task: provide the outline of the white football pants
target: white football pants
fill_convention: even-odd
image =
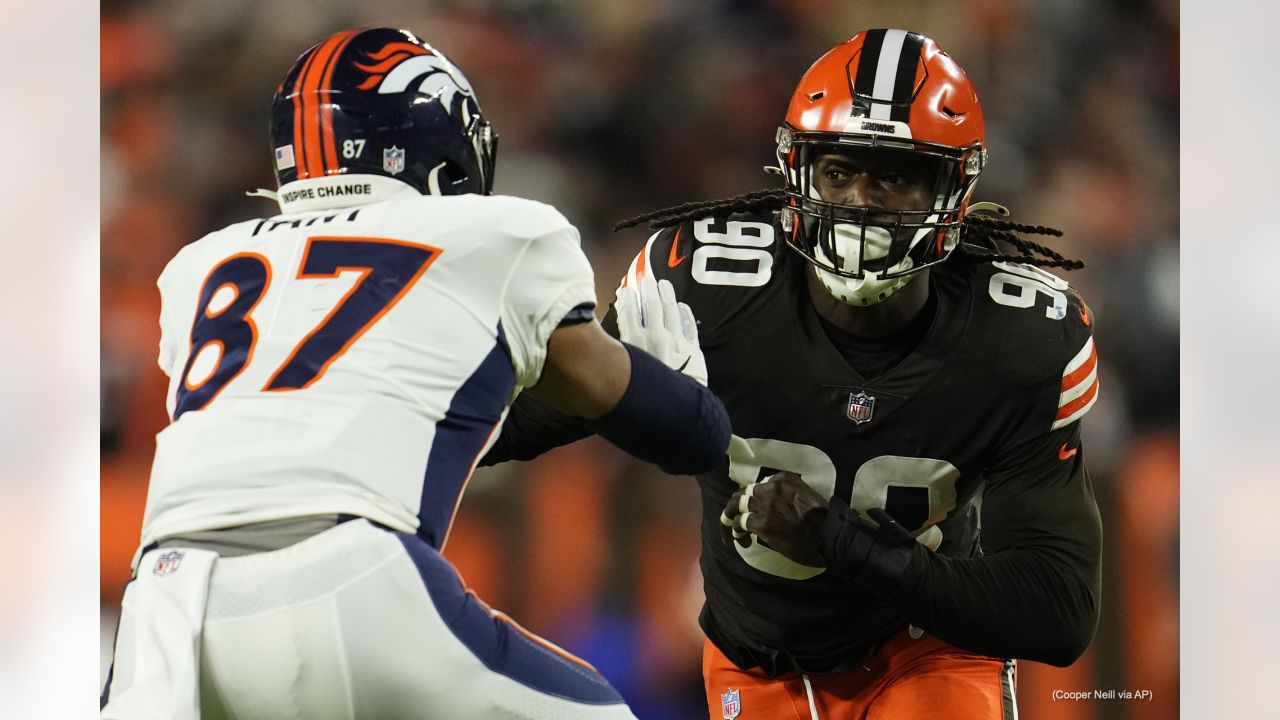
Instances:
[[[447,719],[614,720],[634,717],[608,682],[586,663],[526,631],[467,592],[455,571],[435,550],[416,537],[379,528],[364,520],[352,520],[281,550],[229,558],[215,558],[202,570],[202,551],[190,550],[188,588],[173,591],[160,587],[186,570],[172,548],[149,551],[140,561],[136,579],[127,587],[102,717],[109,720],[262,719],[348,720]]]

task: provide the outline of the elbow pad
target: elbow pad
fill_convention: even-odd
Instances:
[[[695,381],[669,368],[643,350],[623,342],[631,358],[631,378],[624,396],[612,410],[601,417],[587,422],[591,429],[621,449],[643,460],[654,463],[667,473],[681,475],[698,475],[713,470],[725,455],[730,437],[730,422],[723,404],[712,392]]]

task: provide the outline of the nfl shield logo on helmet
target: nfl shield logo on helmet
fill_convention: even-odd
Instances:
[[[864,392],[859,392],[850,395],[847,411],[847,416],[857,424],[862,424],[868,422],[872,417],[875,401],[875,396],[869,396]]]
[[[171,574],[179,568],[184,552],[175,550],[160,555],[156,560],[153,571],[155,575],[160,576]]]
[[[384,149],[383,154],[383,169],[387,172],[393,175],[401,173],[405,168],[406,151],[393,145],[392,147]]]
[[[722,717],[725,720],[733,720],[741,713],[740,690],[731,689],[726,693],[720,695],[722,703]]]

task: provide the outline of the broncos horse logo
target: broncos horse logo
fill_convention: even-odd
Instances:
[[[369,63],[355,62],[355,67],[370,74],[358,87],[361,91],[376,87],[379,94],[397,93],[413,90],[439,99],[446,111],[453,113],[454,97],[460,94],[469,98],[474,97],[472,88],[459,71],[444,57],[433,54],[423,47],[405,42],[392,42],[377,51],[368,54]]]

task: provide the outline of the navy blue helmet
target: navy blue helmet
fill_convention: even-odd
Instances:
[[[403,181],[425,195],[488,194],[492,191],[497,136],[484,116],[467,78],[442,54],[404,29],[374,28],[339,32],[309,49],[295,63],[275,93],[270,124],[279,186],[296,180],[352,173],[381,175]]]

